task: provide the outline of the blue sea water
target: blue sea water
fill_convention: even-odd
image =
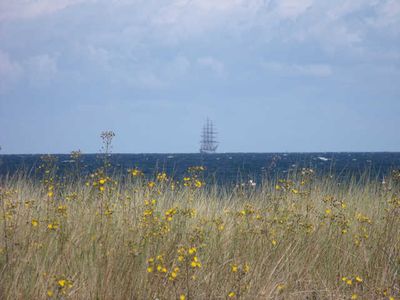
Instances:
[[[128,169],[136,167],[142,170],[147,176],[151,177],[160,172],[164,171],[169,175],[175,178],[183,178],[189,166],[204,166],[206,170],[203,176],[211,181],[222,183],[230,183],[241,182],[250,180],[257,181],[269,176],[274,177],[284,177],[290,172],[304,168],[313,168],[320,177],[326,175],[339,177],[348,176],[368,176],[374,179],[382,178],[390,173],[394,169],[400,169],[400,153],[382,152],[380,153],[219,153],[206,155],[202,154],[111,154],[109,158],[114,172],[126,174]],[[41,155],[0,155],[0,176],[12,176],[22,171],[29,176],[39,176],[37,169],[41,162]],[[90,173],[103,164],[101,156],[96,154],[83,154],[80,165],[83,173]],[[56,155],[60,174],[70,171],[74,168],[75,163],[68,153]]]

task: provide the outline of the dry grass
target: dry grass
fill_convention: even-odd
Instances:
[[[100,172],[84,181],[57,182],[50,173],[43,183],[22,178],[3,180],[1,187],[0,250],[0,299],[275,299],[391,299],[399,299],[400,261],[400,199],[395,183],[354,182],[340,185],[333,179],[317,179],[307,170],[291,181],[267,182],[255,187],[250,185],[223,191],[215,187],[205,187],[194,172],[179,184],[161,175],[152,184],[140,177],[140,171],[126,180],[115,181]]]

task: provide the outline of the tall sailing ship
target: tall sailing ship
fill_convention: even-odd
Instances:
[[[203,127],[201,138],[200,147],[200,153],[206,154],[210,154],[215,153],[218,146],[218,142],[216,140],[216,136],[217,132],[216,132],[213,124],[212,121],[207,118],[206,124]]]

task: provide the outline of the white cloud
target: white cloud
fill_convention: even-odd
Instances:
[[[134,87],[149,89],[161,89],[167,87],[168,84],[154,72],[150,70],[143,70],[125,78],[126,83],[131,86]]]
[[[330,48],[337,46],[350,46],[361,41],[366,32],[373,26],[378,27],[393,26],[400,23],[400,2],[396,0],[349,0],[326,1],[304,0],[175,0],[162,1],[150,0],[145,1],[129,0],[17,0],[3,0],[0,5],[0,21],[18,18],[33,18],[57,12],[69,7],[82,3],[90,3],[94,11],[108,10],[118,17],[118,21],[113,24],[123,24],[117,36],[128,30],[136,37],[148,39],[150,34],[152,39],[156,39],[173,45],[203,36],[215,31],[227,32],[233,35],[238,35],[250,28],[260,28],[260,38],[271,40],[275,38],[289,40],[316,40]],[[377,15],[369,19],[364,17],[357,18],[359,25],[351,24],[345,17],[367,9],[374,11]],[[285,30],[286,22],[296,21],[296,26],[291,26]],[[132,14],[126,13],[132,10]]]
[[[255,41],[262,39],[267,42],[277,39],[287,42],[309,42],[316,43],[326,51],[332,53],[339,49],[359,50],[370,32],[375,29],[371,27],[379,28],[379,34],[386,36],[388,31],[400,32],[400,2],[396,0],[351,0],[324,1],[306,0],[222,0],[217,1],[205,0],[177,0],[165,2],[149,16],[151,31],[160,40],[174,45],[201,38],[207,39],[210,33],[223,32],[228,36],[240,39],[253,30],[257,30],[259,34]],[[387,30],[389,26],[391,30]]]
[[[272,72],[282,75],[291,76],[303,76],[322,77],[326,77],[331,76],[333,72],[331,66],[326,64],[289,64],[277,62],[267,62],[262,64],[265,69]]]
[[[22,66],[17,62],[11,60],[8,54],[0,50],[0,93],[4,92],[7,90],[21,77],[22,73]]]
[[[14,69],[14,73],[27,74],[32,83],[44,84],[50,82],[61,71],[57,63],[57,56],[45,55],[31,58],[30,49],[21,50],[24,38],[24,29],[32,24],[44,41],[52,41],[47,45],[33,43],[34,53],[60,53],[60,57],[68,59],[68,69],[104,80],[125,84],[153,88],[162,88],[173,85],[202,68],[220,77],[237,68],[244,68],[253,74],[254,58],[258,61],[263,57],[280,63],[267,63],[265,67],[272,71],[295,75],[327,77],[331,75],[335,64],[364,57],[364,63],[374,53],[372,64],[378,62],[379,56],[386,57],[382,61],[389,63],[397,59],[396,35],[387,37],[387,32],[400,32],[400,14],[400,2],[396,0],[344,0],[330,1],[296,0],[125,0],[0,0],[0,25],[7,24],[1,35],[9,38],[7,52],[19,51],[19,62],[3,58],[3,69]],[[53,27],[54,19],[38,20],[43,16],[56,13],[81,3],[90,3],[64,12],[62,16],[67,22],[65,28]],[[314,61],[330,62],[328,64],[306,64],[302,59],[310,49],[318,56]],[[293,51],[295,59],[288,62],[279,52],[278,46],[285,51]],[[374,39],[378,36],[392,46],[387,48]],[[27,19],[18,26],[8,20]],[[104,22],[105,17],[116,16],[111,22]],[[8,37],[15,37],[17,44]],[[53,51],[47,50],[48,45]]]
[[[313,2],[313,0],[277,0],[277,11],[280,16],[284,18],[295,18],[305,13],[311,6]]]
[[[128,80],[128,84],[136,87],[148,89],[163,89],[176,83],[186,76],[191,67],[191,62],[186,56],[178,55],[170,61],[166,62],[155,60],[147,65],[143,66],[139,65],[135,68],[128,74],[125,72],[119,75],[121,80],[125,80],[122,75],[123,74],[127,75]]]
[[[209,69],[213,72],[218,76],[223,76],[225,72],[225,68],[223,63],[220,61],[212,57],[202,57],[198,59],[197,58],[197,63],[201,66]]]
[[[166,65],[166,72],[168,77],[176,77],[185,76],[191,66],[191,62],[190,61],[187,57],[181,55],[176,57],[175,57],[171,62]]]
[[[35,87],[41,87],[46,85],[50,83],[58,73],[57,60],[56,56],[51,56],[48,54],[43,54],[36,56],[32,57],[27,60],[24,65],[25,67],[25,71],[27,78],[28,82]]]
[[[397,21],[400,16],[400,2],[396,0],[388,0],[382,7],[382,11],[384,15],[386,18],[397,19]]]
[[[89,0],[2,0],[0,4],[0,21],[8,20],[21,19],[26,19],[39,17],[45,15],[54,13],[64,9],[68,7]]]
[[[43,87],[52,81],[58,72],[57,61],[57,57],[45,54],[33,56],[21,61],[12,60],[8,54],[0,50],[0,93],[10,89],[19,82],[26,81],[31,87]]]
[[[355,12],[365,9],[370,8],[374,9],[379,1],[377,0],[354,0],[350,1],[346,0],[337,0],[332,4],[326,5],[320,8],[326,7],[326,15],[330,21],[339,20]]]
[[[203,34],[206,34],[211,31],[220,30],[230,31],[234,28],[235,31],[239,30],[248,23],[258,22],[256,15],[265,5],[264,1],[260,0],[194,0],[190,1],[182,0],[176,0],[167,2],[158,9],[150,16],[151,24],[156,31],[161,33],[159,36],[163,38],[168,42],[174,43],[196,37]]]
[[[396,0],[389,0],[385,1],[382,1],[381,5],[377,8],[377,17],[371,21],[372,26],[379,28],[385,29],[389,29],[396,34],[400,34],[400,1]]]
[[[332,75],[332,70],[331,66],[323,64],[312,64],[310,65],[293,65],[292,67],[295,73],[297,72],[299,74],[312,76],[321,77],[326,77]]]
[[[88,45],[86,48],[81,50],[85,54],[87,55],[88,59],[95,63],[97,65],[107,68],[110,66],[110,62],[112,58],[112,56],[109,51],[101,47],[96,47],[92,45]]]

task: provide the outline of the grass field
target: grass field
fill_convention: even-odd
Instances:
[[[190,168],[186,177],[174,181],[162,172],[151,181],[144,178],[139,170],[130,170],[127,178],[108,176],[104,168],[89,176],[58,180],[51,169],[43,165],[43,180],[34,180],[23,177],[3,178],[1,182],[0,255],[0,299],[280,299],[399,299],[400,275],[400,208],[399,177],[396,173],[384,183],[365,180],[340,183],[334,179],[316,177],[312,170],[301,170],[290,178],[267,181],[256,185],[246,184],[227,189],[204,185],[201,167]]]

